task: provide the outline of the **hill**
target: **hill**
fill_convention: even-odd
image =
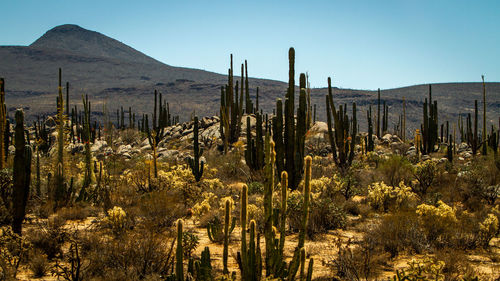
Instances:
[[[226,75],[195,69],[171,66],[158,61],[116,40],[94,31],[87,30],[76,25],[62,25],[51,29],[29,46],[0,46],[0,77],[6,78],[7,102],[10,113],[17,107],[24,107],[28,118],[32,120],[38,115],[53,114],[55,110],[55,98],[57,91],[57,71],[60,66],[63,70],[63,81],[70,81],[70,103],[80,105],[81,94],[89,94],[93,104],[94,114],[101,114],[102,104],[106,102],[109,112],[115,112],[121,105],[125,108],[132,107],[133,111],[139,114],[152,112],[152,93],[156,89],[163,93],[170,105],[172,112],[181,116],[181,120],[188,118],[193,111],[200,115],[215,115],[219,109],[220,86],[226,83]],[[441,120],[455,121],[458,113],[472,112],[475,98],[481,102],[481,83],[446,83],[433,85],[433,98],[438,100]],[[408,103],[407,117],[409,130],[417,127],[421,116],[421,105],[428,92],[428,85],[418,85],[401,88],[382,90],[382,98],[390,108],[390,123],[397,122],[404,96]],[[260,103],[265,111],[272,112],[276,98],[283,97],[287,86],[285,82],[262,79],[250,79],[251,95],[255,99],[256,88],[259,87]],[[356,100],[359,109],[358,118],[364,128],[365,112],[369,104],[376,104],[376,91],[345,89],[334,88],[337,103],[349,103]],[[487,83],[488,117],[490,123],[497,123],[500,113],[500,83]],[[312,89],[312,102],[318,105],[317,109],[318,119],[324,119],[324,96],[327,92],[326,88]],[[238,62],[235,62],[235,75],[238,75]],[[287,66],[283,66],[283,71],[287,71]]]

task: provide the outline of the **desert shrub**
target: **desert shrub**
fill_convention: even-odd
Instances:
[[[493,206],[500,194],[500,179],[497,171],[492,171],[492,167],[486,163],[476,160],[476,162],[457,174],[457,185],[462,201],[469,209],[477,210],[482,209],[483,201]]]
[[[40,253],[35,251],[35,252],[31,254],[29,259],[28,266],[32,272],[33,273],[33,277],[38,278],[45,276],[49,269],[49,264],[46,256]]]
[[[192,208],[192,210],[194,218],[199,220],[201,218],[207,214],[213,209],[212,206],[216,207],[216,203],[218,199],[216,195],[210,192],[203,192],[201,202],[196,203]]]
[[[400,182],[398,186],[389,186],[382,182],[376,182],[368,187],[368,194],[367,198],[370,205],[376,210],[386,212],[390,209],[396,210],[407,209],[413,206],[417,199],[417,195],[411,191],[411,188],[406,186],[404,182]]]
[[[91,206],[90,205],[82,204],[75,204],[74,206],[70,207],[64,207],[57,211],[57,214],[61,219],[66,220],[84,220],[88,217],[90,216],[94,216],[97,214],[97,210]]]
[[[8,169],[0,170],[0,225],[9,225],[12,220],[11,213],[10,209],[11,209],[10,203],[12,200],[12,171]]]
[[[62,255],[62,247],[67,237],[67,233],[62,227],[65,221],[61,219],[56,215],[51,217],[45,222],[41,222],[34,228],[29,233],[27,237],[28,241],[32,244],[35,249],[39,249],[44,254],[51,260],[57,257]]]
[[[425,195],[428,189],[432,184],[436,176],[437,170],[437,163],[431,159],[426,161],[420,162],[416,164],[413,171],[414,175],[418,182],[418,185],[413,185],[413,191],[418,194]]]
[[[347,200],[349,201],[346,201],[343,208],[346,213],[347,211],[347,213],[355,216],[360,215],[361,212],[359,203],[351,200]]]
[[[123,233],[125,229],[127,222],[127,215],[125,211],[120,207],[116,206],[109,210],[108,209],[107,215],[102,221],[104,225],[111,229],[111,230],[115,235],[119,235]]]
[[[247,178],[250,174],[249,170],[245,163],[241,161],[242,158],[243,144],[236,143],[234,149],[225,154],[221,154],[215,151],[211,151],[205,154],[204,154],[207,160],[207,163],[212,167],[217,167],[217,173],[213,176],[226,183],[232,182],[239,181],[245,182]]]
[[[262,194],[264,190],[264,185],[260,182],[252,182],[248,184],[248,194]]]
[[[161,190],[148,193],[143,195],[137,203],[137,207],[134,209],[134,213],[129,215],[141,218],[145,223],[157,228],[166,228],[172,226],[175,221],[187,213],[185,205],[183,204],[182,193],[177,190],[167,191],[169,190]]]
[[[456,226],[458,221],[454,209],[446,204],[442,201],[438,201],[437,207],[432,205],[422,204],[417,207],[416,213],[419,217],[426,232],[429,241],[443,242],[449,240],[452,233]],[[435,241],[439,239],[443,241]]]
[[[338,251],[337,256],[334,258],[327,264],[335,277],[333,280],[368,280],[378,276],[381,271],[382,265],[385,263],[386,257],[377,253],[374,244],[369,241],[365,240],[360,243],[356,246],[352,245],[350,239],[344,246],[340,238],[335,241]]]
[[[140,140],[140,134],[138,130],[132,129],[126,129],[120,131],[120,136],[124,144],[135,144],[139,142]]]
[[[378,169],[382,175],[382,179],[390,185],[393,186],[397,185],[401,181],[408,183],[411,177],[412,167],[410,162],[405,158],[401,156],[397,155],[391,155],[379,162]]]
[[[466,252],[449,248],[435,251],[435,258],[436,260],[444,262],[444,265],[441,272],[444,276],[444,280],[460,280],[459,277],[462,276],[466,276],[475,275],[474,270],[468,261]],[[464,278],[463,280],[469,280]]]
[[[152,274],[157,274],[167,276],[172,269],[173,263],[175,259],[175,248],[174,244],[175,240],[163,234],[158,234],[153,231],[145,229],[138,231],[127,233],[117,238],[100,237],[92,239],[93,244],[85,246],[87,248],[84,258],[88,264],[85,270],[85,275],[88,279],[103,278],[100,280],[119,280],[119,276],[125,278],[120,280],[140,280]],[[96,244],[94,239],[98,239],[101,242]]]
[[[321,193],[314,193],[310,201],[308,225],[307,226],[307,233],[310,238],[313,238],[315,234],[328,232],[328,230],[340,228],[345,228],[347,222],[345,210],[334,203],[330,198],[321,196]],[[294,191],[290,193],[287,201],[288,219],[289,226],[291,231],[295,232],[299,230],[301,225],[303,197],[302,193],[298,191]]]
[[[320,233],[325,233],[329,230],[338,229],[345,229],[347,222],[347,217],[345,211],[339,206],[334,203],[330,198],[318,196],[313,196],[313,199],[310,203],[310,210],[308,223],[307,230],[309,237],[314,237],[315,234]]]
[[[184,231],[182,237],[182,242],[184,254],[184,257],[188,259],[191,257],[192,253],[197,247],[199,244],[199,237],[192,232],[186,231]]]
[[[0,227],[0,278],[5,278],[1,280],[15,280],[16,275],[20,264],[25,259],[30,247],[30,245],[28,241],[22,237],[13,232],[10,226]]]
[[[487,246],[488,245],[490,240],[498,234],[499,230],[499,221],[497,217],[493,214],[489,213],[483,221],[479,223],[480,243],[483,247]]]
[[[444,275],[442,272],[445,265],[445,262],[426,256],[419,259],[413,259],[408,263],[408,267],[404,270],[404,274],[408,279],[406,280],[427,280],[444,281]]]
[[[401,212],[385,215],[380,222],[370,227],[366,230],[365,239],[371,240],[382,250],[391,254],[392,258],[402,251],[407,251],[416,253],[420,253],[429,247],[425,233],[422,230],[421,223],[415,212],[408,211],[406,212]]]

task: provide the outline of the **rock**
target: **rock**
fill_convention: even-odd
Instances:
[[[442,164],[443,163],[447,162],[449,160],[446,158],[440,158],[438,161],[438,163]]]
[[[200,134],[200,138],[203,139],[209,138],[208,139],[220,138],[220,124],[218,123],[216,123],[206,129]]]
[[[428,155],[422,155],[421,160],[424,161],[429,160],[432,158]]]
[[[396,135],[392,135],[391,138],[391,142],[395,142],[400,143],[403,141]]]
[[[388,143],[387,144],[391,142],[392,136],[391,134],[385,134],[382,138],[382,142],[384,143]]]
[[[102,140],[97,140],[92,144],[91,148],[91,152],[96,152],[107,146],[107,145],[106,141]]]
[[[246,135],[247,121],[247,116],[249,115],[245,115],[244,117],[243,115],[241,129],[242,134]],[[256,124],[256,118],[254,116],[250,115],[250,124],[251,128],[254,128]],[[264,119],[263,122],[264,124]]]
[[[132,148],[133,147],[129,144],[130,145],[120,145],[117,150],[117,154],[120,154],[129,153]]]
[[[460,161],[464,161],[465,159],[462,157],[458,157],[459,162]]]
[[[468,152],[465,152],[465,154],[464,152],[462,156],[466,159],[473,157],[472,156],[472,154]]]
[[[130,154],[126,152],[124,153],[122,153],[121,156],[125,157],[127,159],[131,159],[132,158]]]

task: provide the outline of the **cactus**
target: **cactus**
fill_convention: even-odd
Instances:
[[[64,184],[64,157],[63,159],[64,151],[64,119],[64,102],[62,96],[62,90],[61,81],[62,71],[59,67],[59,84],[58,88],[57,109],[57,116],[58,122],[57,127],[58,135],[57,139],[58,143],[57,150],[57,154],[56,173],[55,171],[56,179],[55,195],[54,197],[55,203],[54,207],[58,208],[66,196],[65,197],[66,190]]]
[[[378,88],[377,93],[377,121],[376,132],[377,138],[379,138],[381,137],[380,130],[380,88]]]
[[[179,281],[184,281],[183,262],[183,247],[182,243],[183,233],[183,220],[179,219],[177,223],[177,237],[176,258],[176,265],[175,270],[176,280]]]
[[[436,151],[435,146],[438,139],[438,116],[437,101],[432,102],[432,89],[430,84],[429,87],[429,100],[425,99],[423,110],[423,124],[421,124],[422,144],[422,148],[421,150],[423,154],[428,154]]]
[[[224,224],[223,226],[221,222],[216,216],[215,219],[207,224],[207,234],[210,240],[211,241],[217,243],[224,241],[225,235],[225,225],[226,221],[225,219]],[[228,220],[227,219],[228,225],[228,235],[230,235],[233,231],[235,227],[236,217],[233,217]]]
[[[262,116],[260,113],[256,113],[256,134],[255,141],[252,137],[250,120],[250,116],[247,116],[247,127],[246,131],[247,143],[245,150],[245,159],[246,163],[251,170],[256,171],[261,170],[264,166],[264,142],[262,136],[263,136],[262,123]]]
[[[450,163],[454,162],[453,161],[453,149],[454,145],[452,141],[452,137],[453,136],[449,135],[447,149],[447,158]]]
[[[236,82],[236,87],[233,86],[233,59],[231,53],[230,60],[230,68],[228,71],[228,83],[226,86],[221,88],[221,92],[220,125],[221,136],[224,142],[224,150],[226,153],[229,146],[237,141],[239,137],[241,128],[241,119],[243,115],[243,90],[240,95],[242,96],[238,97],[238,82]],[[242,84],[243,82],[243,76],[242,78]]]
[[[226,200],[225,205],[225,211],[224,232],[224,238],[223,259],[223,271],[224,275],[229,273],[228,266],[228,257],[229,237],[230,233],[233,231],[234,227],[234,220],[231,227],[230,228],[229,223],[231,220],[231,204],[230,200]]]
[[[31,146],[25,142],[24,123],[24,114],[22,110],[18,109],[15,115],[16,124],[15,129],[15,153],[14,160],[13,179],[14,185],[13,183],[12,205],[13,207],[12,212],[12,230],[21,236],[22,230],[22,225],[26,212],[26,207],[29,195],[31,176],[31,167],[32,153]]]
[[[273,138],[277,147],[277,151],[283,149],[283,153],[278,153],[277,165],[279,174],[282,170],[280,169],[283,164],[283,170],[286,170],[290,178],[288,185],[293,190],[297,188],[301,180],[303,172],[303,163],[304,153],[305,135],[307,131],[307,114],[306,81],[305,74],[300,74],[300,87],[299,106],[297,114],[297,126],[295,123],[294,107],[295,85],[294,75],[295,75],[294,65],[295,59],[295,52],[293,48],[289,48],[289,84],[285,100],[284,113],[285,117],[284,130],[283,129],[281,118],[281,101],[277,100],[277,106],[275,119],[276,125],[273,124]],[[284,154],[284,159],[281,158]]]
[[[256,224],[254,220],[250,220],[250,231],[249,244],[248,248],[242,248],[242,252],[238,254],[238,262],[240,269],[242,273],[242,280],[257,281],[261,280],[262,272],[262,262],[260,246],[260,234],[256,234]],[[246,259],[242,259],[242,253],[245,251]]]
[[[491,128],[491,132],[489,136],[488,137],[488,145],[493,151],[495,156],[496,156],[498,151],[499,137],[499,130],[495,130],[494,126],[492,124]]]
[[[246,233],[247,229],[246,225],[247,219],[248,195],[248,189],[247,185],[243,185],[241,192],[241,205],[240,215],[241,235],[241,241],[240,260],[239,265],[240,263],[240,268],[242,279],[247,276],[247,267],[246,267],[248,259],[247,258],[247,246]]]
[[[273,235],[273,208],[272,204],[273,200],[274,183],[275,175],[274,173],[275,169],[275,159],[276,157],[274,149],[274,143],[270,139],[269,135],[266,133],[265,162],[266,162],[265,169],[264,196],[263,200],[264,208],[264,228],[266,247],[266,254],[265,258],[266,264],[266,272],[269,272],[271,269],[272,263],[270,262],[273,252],[274,243],[275,239]]]
[[[470,113],[468,114],[467,121],[467,142],[471,148],[473,156],[475,156],[480,146],[478,134],[478,105],[477,100],[475,100],[474,119],[474,126],[472,130],[472,122]]]
[[[345,174],[351,166],[354,155],[355,141],[357,133],[356,103],[353,103],[353,112],[351,121],[350,121],[345,107],[339,106],[339,110],[337,112],[333,102],[333,98],[331,84],[331,79],[329,76],[328,81],[328,94],[326,97],[326,102],[328,131],[330,144],[332,149],[333,159],[342,174]],[[351,130],[351,135],[348,134]],[[334,126],[335,131],[332,130]],[[332,115],[333,117],[333,124],[332,121]]]
[[[5,136],[4,132],[10,130],[7,126],[6,120],[7,116],[6,117],[5,95],[5,82],[3,78],[0,78],[0,170],[4,169],[5,168],[5,164],[6,154],[8,148],[4,147],[5,139],[4,141]]]
[[[367,112],[367,118],[368,130],[368,134],[366,144],[366,151],[372,151],[374,150],[373,133],[372,114],[372,111],[371,106],[370,104],[369,109]]]
[[[92,157],[90,143],[90,103],[87,96],[82,96],[82,100],[84,108],[84,111],[82,139],[84,143],[85,151],[85,167],[84,178],[80,192],[77,201],[87,200],[86,188],[88,188],[92,181]]]
[[[279,176],[285,169],[284,147],[283,130],[283,105],[281,99],[277,99],[276,104],[276,113],[272,120],[273,140],[275,144],[276,160],[276,169]]]
[[[406,140],[406,101],[404,96],[403,99],[403,111],[402,126],[402,130],[401,128],[402,134],[402,141],[405,142]]]
[[[205,247],[201,254],[201,260],[197,261],[195,261],[192,259],[189,260],[188,269],[188,273],[198,281],[208,281],[213,280],[212,271],[211,261],[210,256],[210,252],[209,247]],[[188,280],[189,277],[185,279]]]
[[[199,136],[198,122],[198,118],[196,115],[194,118],[193,142],[193,147],[194,157],[189,157],[188,156],[187,161],[191,169],[192,173],[195,178],[196,182],[199,182],[203,174],[204,162],[205,161],[200,160],[201,155],[203,154],[203,149],[199,147],[200,145],[198,140]]]
[[[251,100],[249,92],[248,77],[248,72],[247,61],[246,59],[244,64],[245,74],[245,111],[247,115],[253,113],[253,104]]]

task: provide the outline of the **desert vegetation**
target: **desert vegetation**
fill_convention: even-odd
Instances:
[[[327,78],[328,93],[324,98],[326,122],[317,119],[307,75],[301,72],[296,92],[295,51],[290,47],[288,88],[282,99],[277,99],[272,112],[265,112],[259,101],[259,89],[251,96],[247,62],[241,63],[241,77],[234,76],[232,55],[226,85],[220,86],[220,110],[212,117],[197,116],[194,111],[175,117],[162,94],[151,88],[154,105],[150,112],[135,112],[132,106],[124,104],[115,112],[93,108],[91,98],[83,95],[74,102],[68,83],[63,87],[61,68],[53,115],[40,117],[31,124],[25,122],[22,108],[9,117],[4,92],[10,81],[0,80],[0,280],[246,280],[498,280],[500,276],[500,205],[498,199],[500,192],[499,124],[490,124],[486,114],[487,94],[483,76],[482,100],[474,103],[474,114],[462,115],[456,120],[441,120],[439,114],[439,101],[433,98],[431,84],[421,109],[420,128],[406,128],[406,102],[402,103],[401,113],[395,121],[379,89],[376,103],[360,114],[356,105],[338,104],[332,90],[332,80]],[[361,131],[358,122],[363,118],[368,131]]]

